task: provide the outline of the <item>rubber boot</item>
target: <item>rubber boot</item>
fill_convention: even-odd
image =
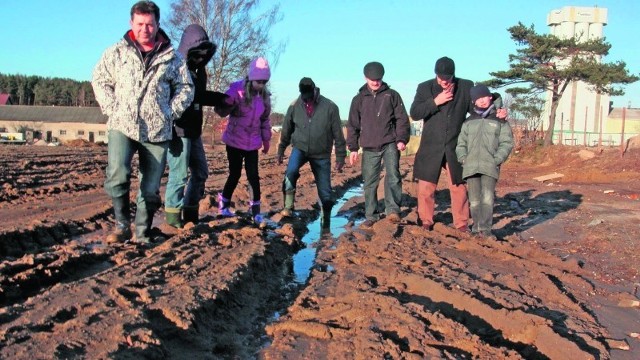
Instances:
[[[183,221],[185,224],[190,222],[194,224],[197,224],[199,220],[199,207],[197,206],[184,206],[182,210],[182,217]]]
[[[262,229],[262,228],[266,227],[266,222],[265,222],[263,217],[261,214],[261,208],[260,201],[250,201],[251,212],[253,221],[255,225]]]
[[[281,215],[285,217],[289,217],[293,215],[294,206],[295,198],[295,191],[285,191],[284,193],[283,191],[284,203],[284,207],[282,211],[281,210]]]
[[[181,209],[177,208],[165,208],[165,223],[175,228],[182,228],[183,226],[181,219]]]
[[[131,239],[132,235],[130,227],[130,202],[128,194],[127,195],[112,198],[114,213],[116,222],[114,231],[106,238],[107,243],[113,243],[124,242]]]
[[[230,210],[230,199],[227,199],[222,196],[222,194],[218,194],[218,215],[224,217],[231,217],[235,216],[235,213]]]
[[[331,216],[331,212],[333,205],[333,203],[325,202],[327,203],[323,203],[322,207],[321,224],[321,229],[325,230],[330,228]]]
[[[136,242],[140,244],[148,244],[152,242],[151,233],[152,224],[154,215],[159,206],[148,201],[146,203],[146,209],[142,209],[139,205],[136,212],[135,223],[135,230]]]

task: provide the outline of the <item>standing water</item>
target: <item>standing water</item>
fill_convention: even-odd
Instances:
[[[299,251],[293,258],[294,281],[299,284],[305,284],[310,275],[310,272],[315,260],[316,254],[316,248],[312,245],[322,237],[322,233],[320,216],[314,221],[308,224],[309,232],[302,238],[302,242],[305,244],[305,248]],[[360,185],[346,191],[343,196],[337,201],[332,210],[330,228],[330,232],[333,237],[338,237],[344,231],[344,227],[349,221],[347,217],[343,216],[337,216],[337,214],[344,204],[353,197],[358,196],[362,196],[364,188]]]

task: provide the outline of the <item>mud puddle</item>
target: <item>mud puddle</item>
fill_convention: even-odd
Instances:
[[[305,244],[305,248],[296,253],[293,258],[294,281],[298,284],[306,284],[314,265],[317,251],[316,246],[317,241],[323,237],[330,236],[337,238],[345,231],[345,226],[351,221],[346,213],[341,213],[341,208],[351,199],[358,196],[362,196],[364,188],[360,185],[348,189],[341,198],[337,201],[332,210],[331,215],[331,223],[329,229],[322,229],[320,224],[321,220],[321,215],[308,225],[309,232],[302,238],[302,242]]]

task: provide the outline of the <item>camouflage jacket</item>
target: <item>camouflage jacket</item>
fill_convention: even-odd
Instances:
[[[92,83],[96,99],[100,105],[103,113],[108,116],[107,129],[120,131],[131,139],[142,142],[159,142],[171,140],[173,121],[179,118],[192,101],[194,87],[186,64],[182,56],[174,50],[164,32],[160,29],[156,48],[147,57],[146,61],[142,60],[141,52],[128,31],[123,39],[105,51],[102,57],[94,69]]]

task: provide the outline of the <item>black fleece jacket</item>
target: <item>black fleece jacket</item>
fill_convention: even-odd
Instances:
[[[379,90],[374,93],[369,90],[366,84],[360,88],[358,94],[352,99],[347,126],[347,145],[350,151],[357,151],[361,147],[365,150],[378,151],[388,144],[402,142],[407,145],[410,137],[410,123],[401,95],[383,82]]]

